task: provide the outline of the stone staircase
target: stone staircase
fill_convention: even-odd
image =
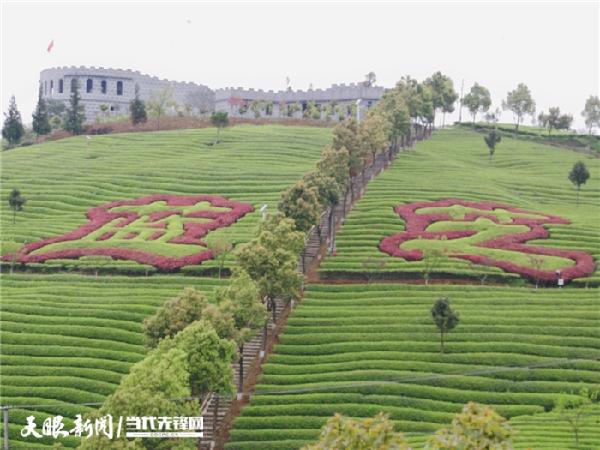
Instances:
[[[202,406],[202,413],[204,428],[204,433],[200,446],[201,450],[209,450],[215,448],[215,438],[219,431],[220,426],[230,410],[232,403],[236,398],[236,394],[226,395],[211,393]],[[248,376],[253,365],[259,356],[262,346],[262,332],[259,332],[253,339],[244,345],[243,356],[244,379]],[[287,305],[283,301],[278,299],[275,303],[276,309],[276,316],[278,320]],[[234,372],[234,385],[237,389],[240,372],[239,369],[239,361],[232,364]],[[269,336],[273,335],[276,325],[271,319],[267,326],[267,332]]]

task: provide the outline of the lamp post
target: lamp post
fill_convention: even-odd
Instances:
[[[556,270],[557,280],[557,286],[561,289],[564,284],[564,280],[561,276],[562,273],[560,269],[558,269]]]

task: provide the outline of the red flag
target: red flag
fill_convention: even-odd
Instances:
[[[47,48],[47,52],[50,52],[54,46],[54,40],[52,40],[49,44]]]

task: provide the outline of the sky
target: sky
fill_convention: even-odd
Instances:
[[[349,3],[288,3],[112,2],[13,2],[2,0],[1,85],[2,110],[6,112],[10,96],[14,94],[24,122],[29,123],[36,102],[39,72],[46,68],[66,65],[129,68],[175,81],[193,81],[214,88],[233,86],[280,90],[285,88],[288,75],[293,89],[323,88],[332,84],[362,81],[366,72],[375,71],[378,85],[390,87],[405,74],[421,80],[439,70],[453,78],[458,93],[463,79],[465,94],[475,81],[490,89],[494,108],[499,107],[508,92],[522,82],[528,85],[540,111],[555,105],[574,116],[574,128],[584,128],[581,112],[589,95],[598,95],[600,72],[600,2],[507,2]],[[511,112],[503,112],[502,122],[513,121]],[[47,46],[53,39],[55,47],[47,53]],[[463,121],[469,116],[463,110]]]

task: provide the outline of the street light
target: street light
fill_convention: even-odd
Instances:
[[[264,220],[266,218],[268,205],[266,204],[264,204],[260,209],[259,211],[262,213],[262,219]]]
[[[560,289],[564,284],[564,280],[561,276],[562,273],[560,269],[558,269],[556,270],[557,280],[557,284]]]

